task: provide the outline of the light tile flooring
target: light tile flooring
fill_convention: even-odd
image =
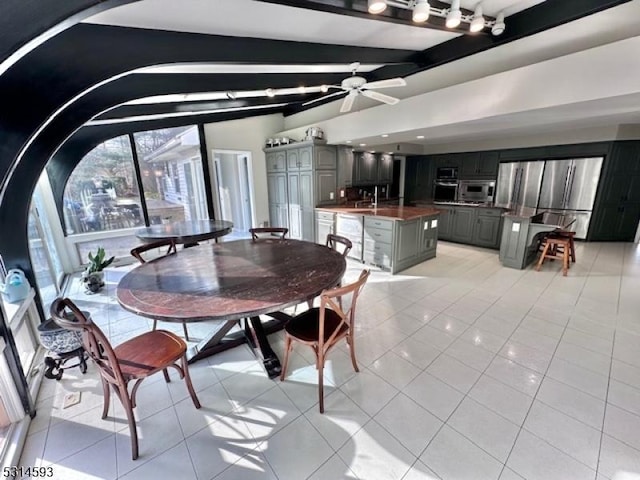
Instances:
[[[56,478],[151,479],[326,479],[407,480],[430,479],[628,480],[640,478],[640,250],[633,244],[578,244],[578,263],[562,278],[557,261],[546,264],[541,272],[501,268],[495,252],[441,242],[438,257],[395,276],[374,271],[359,304],[356,346],[361,372],[353,373],[345,347],[331,353],[326,374],[326,414],[318,414],[316,376],[309,351],[296,347],[287,381],[269,380],[245,345],[192,365],[191,372],[203,409],[195,410],[182,383],[176,379],[167,385],[160,374],[142,384],[137,411],[140,435],[140,459],[131,462],[129,436],[122,409],[115,403],[107,420],[101,420],[101,388],[93,365],[84,377],[76,369],[66,372],[60,382],[45,379],[37,402],[38,409],[20,463],[25,466],[53,464]],[[77,286],[71,293],[116,343],[150,328],[150,322],[123,311],[113,298],[114,284],[110,283],[104,295],[85,296]],[[65,392],[81,391],[82,403],[62,410]],[[347,276],[353,279],[363,266],[351,262]],[[282,333],[271,336],[278,352],[282,353]],[[207,325],[189,325],[191,335],[198,336]]]

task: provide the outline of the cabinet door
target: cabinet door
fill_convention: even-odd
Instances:
[[[296,204],[289,204],[289,238],[298,240],[302,239],[302,210],[300,206]]]
[[[299,157],[299,150],[297,149],[292,149],[290,150],[286,150],[287,169],[291,170],[295,170],[299,169],[300,162]]]
[[[335,203],[336,199],[335,198],[337,187],[336,171],[330,171],[316,171],[316,196],[318,205]]]
[[[395,250],[395,259],[398,264],[416,257],[418,253],[418,246],[420,219],[417,220],[408,222],[398,222],[397,227],[397,232]]]
[[[314,146],[316,161],[316,169],[336,169],[337,165],[337,154],[336,147],[328,146]]]
[[[290,205],[294,205],[301,206],[301,188],[300,173],[290,173],[287,175],[288,181],[288,200]]]
[[[268,174],[268,193],[269,203],[274,204],[284,204],[288,203],[287,186],[287,174],[283,173],[278,173],[274,174]]]
[[[301,172],[299,175],[299,194],[300,206],[304,208],[314,208],[313,189],[313,183],[314,175],[312,171],[308,171],[306,172]]]
[[[420,225],[420,238],[418,255],[422,257],[428,256],[435,251],[438,237],[438,223],[434,217],[422,217]]]
[[[376,183],[377,179],[377,160],[373,153],[365,152],[358,152],[354,154],[355,168],[356,168],[355,175],[356,180],[352,183],[355,185],[368,185]]]
[[[300,210],[300,239],[311,242],[315,241],[315,227],[314,223],[315,217],[314,208],[306,208],[302,207]]]
[[[486,216],[478,215],[476,222],[473,240],[473,244],[492,248],[496,248],[498,247],[501,218],[499,217]]]
[[[298,150],[298,167],[304,170],[313,169],[313,152],[312,147],[304,147],[299,149]]]
[[[438,220],[438,238],[441,239],[447,240],[451,239],[452,233],[452,219],[453,217],[451,209],[440,209],[440,214]]]
[[[316,243],[322,244],[322,245],[326,244],[326,240],[328,235],[334,233],[334,223],[329,221],[317,219],[316,222]]]
[[[272,172],[286,171],[286,151],[278,151],[276,152],[272,152],[266,153],[266,157],[267,171]]]
[[[473,238],[473,234],[475,218],[476,213],[474,209],[462,208],[453,210],[452,237],[453,240],[461,243],[471,243]]]
[[[393,181],[393,156],[388,154],[380,154],[378,161],[378,184],[391,184]]]
[[[497,178],[499,162],[499,152],[495,151],[490,151],[486,152],[482,152],[477,160],[477,168],[476,173],[478,177],[491,179],[495,179]]]
[[[289,216],[289,209],[287,204],[277,206],[278,214],[277,213],[278,222],[275,226],[283,227],[288,228],[290,227]]]

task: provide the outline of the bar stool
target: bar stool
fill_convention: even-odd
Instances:
[[[573,231],[560,230],[560,231],[555,232],[554,231],[552,235],[559,238],[565,238],[569,240],[569,250],[570,256],[572,263],[576,263],[575,249],[575,245],[574,238],[577,232]]]
[[[558,259],[563,261],[563,266],[562,268],[563,276],[567,276],[567,272],[569,268],[570,262],[569,264],[570,253],[572,250],[571,241],[571,237],[566,237],[548,236],[545,245],[535,269],[539,271],[546,258],[553,260]],[[576,258],[574,254],[572,258]]]

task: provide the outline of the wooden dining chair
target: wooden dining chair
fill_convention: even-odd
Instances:
[[[258,227],[254,228],[250,228],[249,231],[251,233],[253,241],[266,238],[271,237],[275,234],[279,234],[278,239],[284,240],[288,232],[288,228],[284,227]],[[264,235],[269,237],[262,236]]]
[[[166,239],[144,244],[132,249],[130,253],[135,258],[141,263],[146,263],[146,261],[142,254],[154,249],[164,249],[166,246],[166,252],[162,256],[178,253],[174,239]],[[185,339],[190,342],[186,322],[182,322]],[[158,320],[154,318],[152,330],[156,330]]]
[[[353,246],[352,242],[348,238],[334,234],[329,233],[331,234],[327,234],[326,242],[326,246],[336,251],[346,258]],[[308,308],[312,308],[313,306],[314,299],[307,300]],[[340,287],[342,282],[338,282],[336,286]],[[341,300],[338,296],[338,302],[341,302]]]
[[[115,392],[127,414],[131,438],[132,459],[136,460],[139,454],[137,430],[133,410],[136,406],[136,393],[142,381],[149,376],[162,371],[166,382],[170,381],[167,369],[172,366],[185,381],[186,386],[193,402],[198,410],[201,406],[190,379],[186,356],[186,343],[173,333],[163,330],[155,330],[135,337],[113,348],[100,328],[82,313],[72,301],[66,298],[57,298],[50,307],[50,314],[55,323],[65,329],[82,332],[82,341],[85,350],[98,367],[102,382],[104,402],[102,418],[106,418],[109,408],[111,387]],[[134,382],[130,394],[128,388],[129,382]]]
[[[285,378],[289,357],[294,341],[310,346],[316,354],[316,366],[318,370],[319,408],[320,413],[324,413],[323,372],[325,360],[328,353],[341,339],[345,338],[349,348],[354,371],[359,372],[355,356],[354,333],[354,327],[357,299],[370,274],[370,270],[363,270],[357,281],[348,285],[323,291],[321,295],[320,307],[310,309],[292,318],[285,326],[285,356],[281,376],[281,381]],[[350,309],[344,311],[335,299],[351,295]]]

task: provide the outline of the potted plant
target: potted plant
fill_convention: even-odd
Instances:
[[[113,256],[106,260],[105,259],[106,254],[103,247],[99,247],[95,255],[90,251],[88,255],[89,263],[82,275],[82,279],[86,286],[87,293],[97,293],[104,285],[104,274],[103,270],[114,261],[115,257]]]

